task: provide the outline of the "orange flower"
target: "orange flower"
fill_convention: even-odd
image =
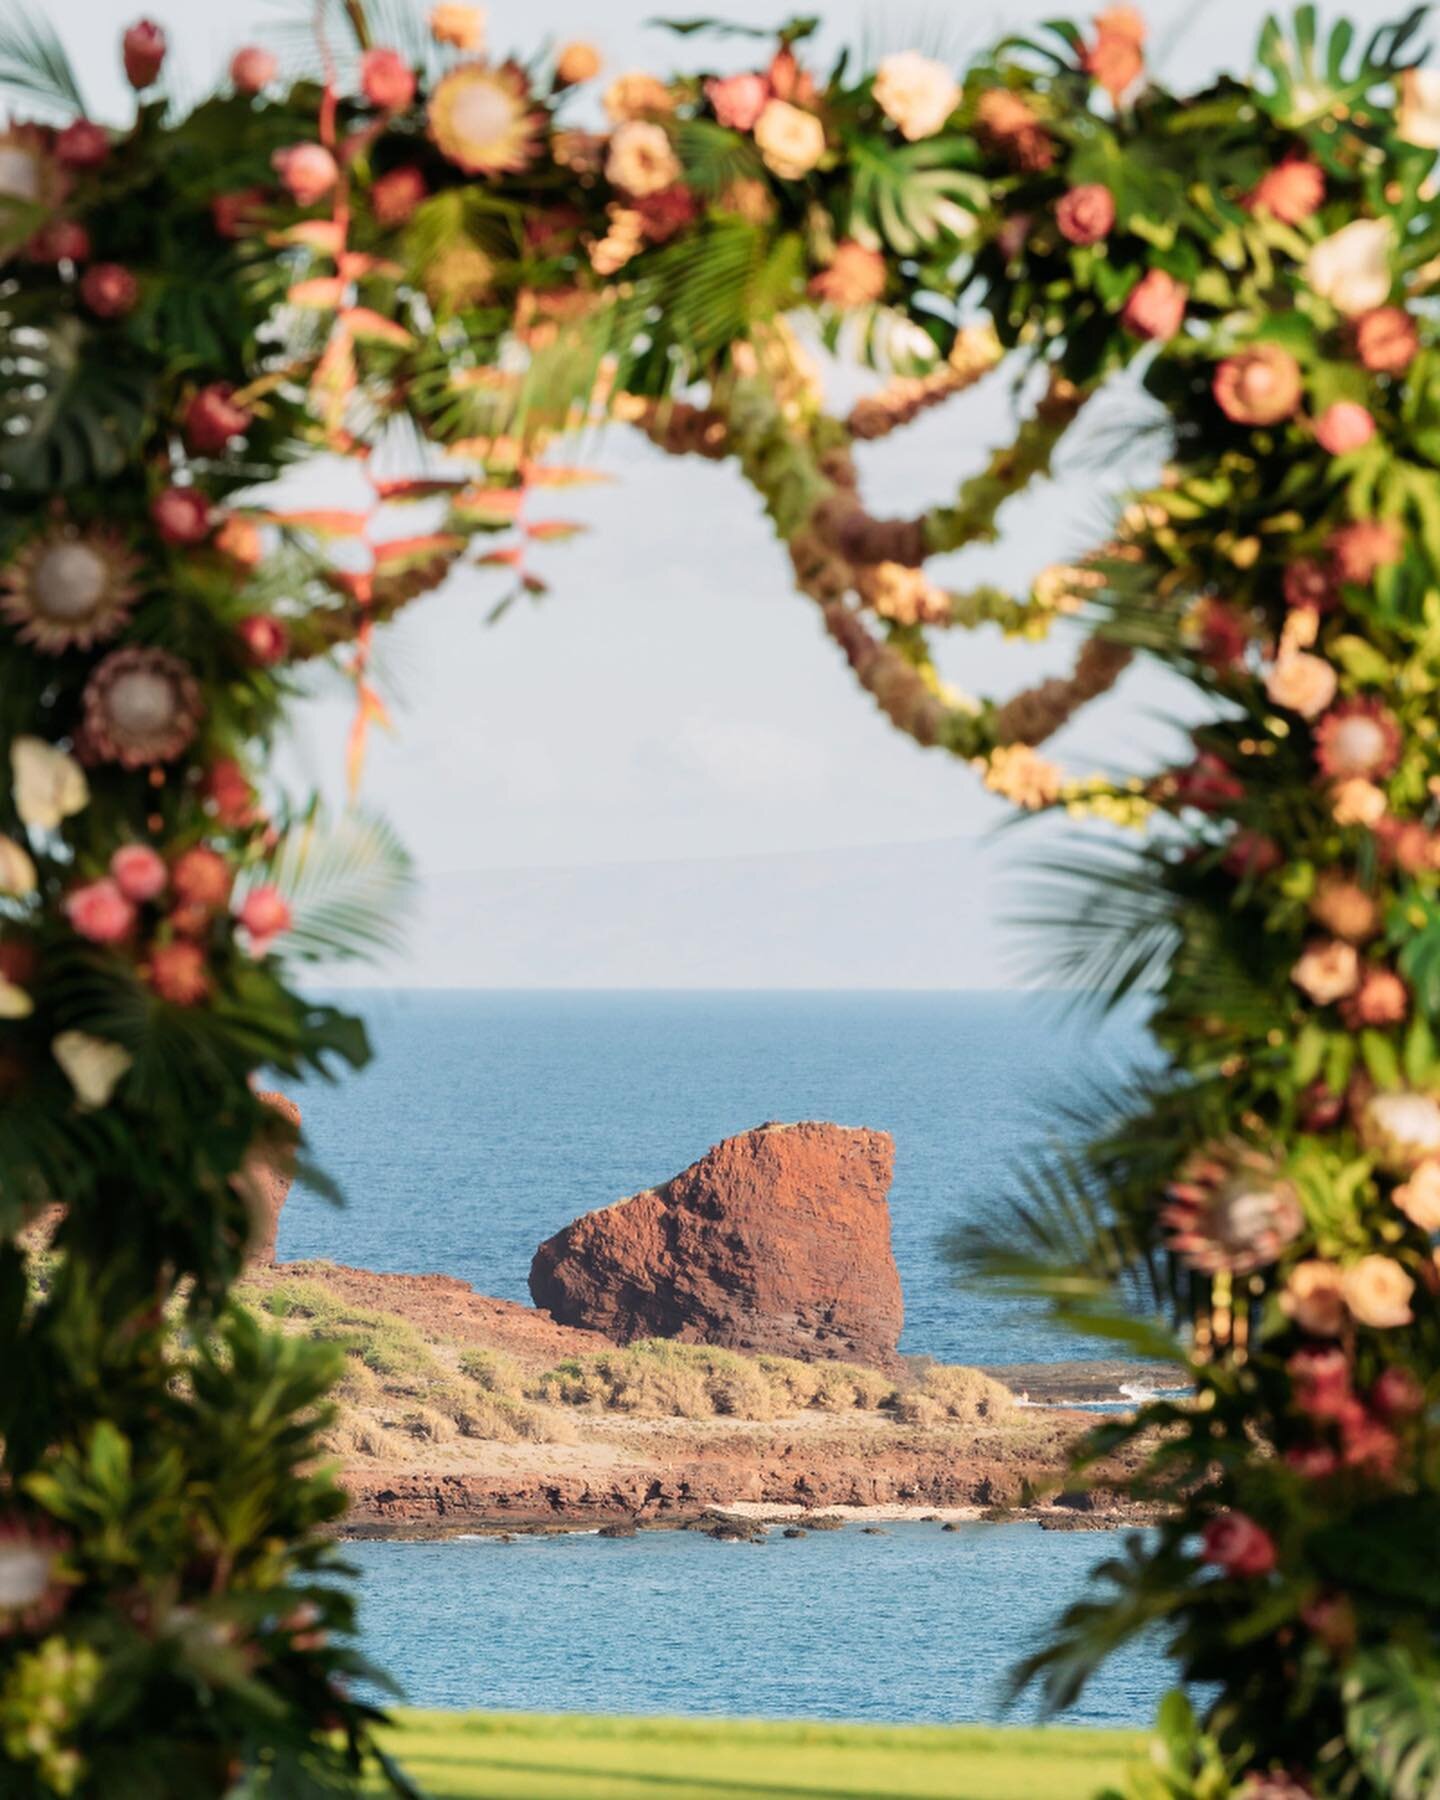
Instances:
[[[811,279],[808,290],[812,298],[842,308],[858,307],[878,301],[884,293],[887,277],[885,258],[877,251],[849,239],[837,244],[829,266]]]
[[[460,4],[442,4],[433,8],[429,17],[430,31],[436,42],[449,45],[472,54],[482,52],[485,40],[486,14],[481,8]]]
[[[1143,44],[1147,33],[1144,21],[1136,8],[1118,5],[1096,16],[1097,39],[1087,50],[1084,59],[1084,69],[1117,103],[1126,90],[1137,80],[1144,70]]]
[[[1251,426],[1270,426],[1294,415],[1304,394],[1301,368],[1294,357],[1278,345],[1262,342],[1223,360],[1217,368],[1213,383],[1214,397],[1222,412],[1235,423]]]
[[[1315,213],[1325,198],[1325,178],[1321,167],[1302,158],[1287,158],[1263,176],[1243,203],[1251,213],[1266,212],[1284,224],[1298,225]]]

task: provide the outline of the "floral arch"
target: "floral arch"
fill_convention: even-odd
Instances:
[[[1144,19],[1129,6],[1003,44],[961,74],[914,54],[819,69],[804,21],[785,26],[738,76],[624,74],[604,87],[605,129],[569,124],[569,95],[600,72],[584,43],[525,63],[490,55],[475,8],[438,5],[424,30],[396,8],[320,4],[314,74],[289,79],[269,48],[239,51],[223,88],[186,112],[163,98],[164,34],[142,20],[122,44],[137,114],[118,130],[89,121],[61,50],[41,26],[6,27],[0,73],[45,119],[0,133],[0,1105],[0,1763],[7,1795],[336,1792],[371,1752],[372,1711],[348,1697],[350,1600],[318,1580],[342,1497],[311,1461],[331,1352],[262,1333],[227,1301],[245,1254],[256,1156],[297,1153],[254,1083],[363,1061],[362,1028],[291,985],[307,956],[365,945],[376,924],[343,878],[374,867],[345,836],[322,853],[312,810],[260,789],[271,735],[306,661],[331,658],[356,684],[355,762],[383,703],[368,674],[374,632],[467,560],[507,567],[533,593],[527,547],[568,530],[543,516],[544,490],[581,478],[551,456],[579,423],[628,423],[670,452],[739,462],[852,674],[896,728],[967,761],[1017,806],[1087,812],[1144,834],[1089,846],[1067,973],[1113,996],[1144,988],[1169,1066],[1097,1118],[1094,1144],[1044,1168],[1016,1209],[1027,1251],[994,1264],[1101,1333],[1169,1353],[1154,1314],[1183,1326],[1196,1395],[1096,1435],[1094,1457],[1142,1444],[1136,1491],[1166,1502],[1161,1524],[1063,1624],[1035,1670],[1062,1704],[1109,1645],[1158,1627],[1184,1680],[1218,1685],[1203,1730],[1173,1701],[1160,1795],[1429,1797],[1440,1791],[1440,1273],[1440,753],[1433,702],[1440,671],[1440,79],[1420,67],[1423,8],[1363,43],[1348,23],[1265,22],[1255,75],[1178,99],[1147,76]],[[1105,378],[1134,363],[1172,423],[1169,465],[1080,567],[1046,571],[1026,594],[942,589],[926,561],[986,539]],[[964,392],[1007,354],[1046,378],[1014,441],[917,517],[874,518],[862,502],[852,450]],[[1176,668],[1214,708],[1190,761],[1126,788],[1068,781],[1038,747],[1140,654]],[[936,634],[988,624],[1039,637],[1061,616],[1085,626],[1074,671],[1001,702],[964,700],[936,672]],[[892,378],[843,418],[827,413],[786,317],[804,307]],[[263,486],[298,456],[355,456],[374,505],[346,514],[275,510]],[[27,1228],[59,1200],[65,1208],[48,1255]]]

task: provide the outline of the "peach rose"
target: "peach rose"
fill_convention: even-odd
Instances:
[[[278,76],[279,70],[278,59],[273,53],[259,46],[246,46],[237,51],[233,57],[230,66],[231,81],[239,94],[255,97]]]
[[[486,13],[478,7],[460,4],[442,4],[434,7],[429,16],[429,27],[434,41],[474,54],[483,51],[485,41]]]
[[[961,90],[951,71],[942,64],[910,50],[886,56],[880,61],[873,86],[874,98],[882,111],[908,141],[918,141],[938,134],[958,105]]]
[[[878,301],[883,295],[887,279],[887,266],[884,258],[878,251],[850,240],[844,240],[836,246],[829,266],[811,279],[807,290],[814,299],[842,308],[858,307]]]
[[[1341,401],[1332,404],[1316,419],[1314,429],[1316,440],[1329,454],[1338,456],[1352,453],[1362,448],[1374,438],[1377,428],[1374,418],[1367,408],[1355,402]]]
[[[1402,978],[1392,970],[1382,967],[1373,967],[1363,971],[1359,991],[1341,1004],[1342,1015],[1349,1029],[1382,1028],[1401,1023],[1408,1013],[1409,992]]]
[[[1345,1270],[1342,1279],[1345,1302],[1353,1317],[1362,1324],[1377,1329],[1392,1329],[1409,1323],[1414,1319],[1411,1305],[1415,1284],[1407,1272],[1393,1259],[1379,1255],[1369,1255]]]
[[[744,132],[752,131],[771,96],[769,83],[763,75],[754,72],[706,81],[704,90],[719,123],[726,127]]]
[[[1270,426],[1294,415],[1303,396],[1303,377],[1297,360],[1277,344],[1259,343],[1246,350],[1224,359],[1215,372],[1212,388],[1216,402],[1229,420],[1251,426]]]
[[[618,126],[611,138],[605,168],[606,178],[615,186],[638,198],[658,192],[680,179],[682,170],[665,129],[657,123],[633,119]]]
[[[1310,218],[1323,202],[1325,195],[1325,178],[1321,167],[1302,158],[1287,158],[1263,176],[1243,203],[1250,212],[1265,212],[1284,223],[1295,226]]]
[[[1364,520],[1338,528],[1330,536],[1327,546],[1341,580],[1359,585],[1369,585],[1380,570],[1398,563],[1404,552],[1404,538],[1399,527],[1390,521]]]
[[[1167,340],[1177,335],[1183,325],[1189,289],[1162,270],[1151,269],[1130,293],[1121,314],[1122,323],[1133,334],[1146,339]]]
[[[1324,1007],[1355,993],[1360,980],[1359,958],[1354,946],[1338,940],[1329,940],[1310,945],[1292,968],[1291,979],[1315,1005]]]
[[[1303,1330],[1313,1336],[1332,1337],[1340,1335],[1347,1323],[1341,1270],[1334,1265],[1318,1259],[1308,1259],[1295,1265],[1280,1296],[1281,1310]]]
[[[1075,187],[1061,197],[1056,206],[1056,222],[1061,233],[1070,243],[1080,246],[1094,245],[1108,237],[1116,222],[1116,205],[1110,190],[1102,184],[1092,183]]]
[[[164,891],[169,879],[169,870],[163,858],[148,845],[128,844],[116,849],[110,861],[110,873],[125,898],[134,903],[143,904],[155,899]]]
[[[754,128],[754,137],[767,167],[782,180],[801,180],[816,167],[825,152],[825,136],[823,124],[817,116],[785,101],[773,99],[766,104]]]
[[[271,163],[281,182],[299,206],[308,207],[315,204],[334,188],[339,177],[338,165],[330,151],[319,143],[306,143],[286,147],[272,153]]]
[[[1440,1232],[1440,1162],[1427,1160],[1420,1163],[1406,1182],[1396,1187],[1391,1196],[1394,1205],[1421,1230],[1431,1233]]]
[[[1392,236],[1389,220],[1356,220],[1313,247],[1306,264],[1305,277],[1312,290],[1346,316],[1355,317],[1387,303],[1394,278],[1391,264]]]
[[[1384,817],[1388,809],[1388,799],[1384,792],[1373,783],[1361,777],[1350,777],[1336,783],[1332,791],[1332,817],[1342,826],[1360,826],[1373,827]]]
[[[77,934],[94,943],[115,945],[129,935],[136,922],[135,908],[114,879],[105,877],[75,889],[65,900],[66,917]]]
[[[1306,719],[1316,718],[1330,705],[1336,695],[1338,679],[1334,668],[1321,657],[1301,650],[1281,656],[1274,664],[1266,680],[1266,693],[1272,703],[1298,713]]]
[[[1355,330],[1357,354],[1363,366],[1370,372],[1397,375],[1404,373],[1419,352],[1420,342],[1415,321],[1401,306],[1383,306],[1363,315],[1357,320]]]
[[[1380,909],[1373,896],[1356,882],[1340,877],[1326,876],[1321,879],[1309,905],[1311,916],[1335,936],[1356,943],[1366,942],[1380,929]]]
[[[593,79],[603,65],[599,50],[591,43],[576,40],[565,44],[560,51],[556,63],[556,81],[563,86],[576,86]]]

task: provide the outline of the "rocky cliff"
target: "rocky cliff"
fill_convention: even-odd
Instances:
[[[808,1122],[790,1125],[769,1124],[724,1141],[667,1183],[580,1218],[539,1247],[529,1276],[534,1301],[562,1324],[592,1329],[619,1343],[652,1336],[807,1359],[832,1358],[893,1368],[903,1317],[900,1281],[892,1253],[887,1196],[893,1169],[893,1142],[887,1133]]]

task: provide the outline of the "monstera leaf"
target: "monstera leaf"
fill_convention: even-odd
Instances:
[[[900,256],[914,256],[949,241],[958,246],[973,237],[977,217],[989,207],[989,189],[981,176],[963,165],[972,159],[971,146],[962,139],[930,140],[899,148],[869,137],[853,143],[855,176],[850,205],[850,233],[857,241],[877,249],[887,245]]]
[[[65,490],[115,477],[127,466],[144,431],[154,386],[150,376],[94,354],[86,355],[86,335],[80,323],[69,319],[47,329],[35,327],[3,334],[5,374],[0,379],[0,470],[21,489],[33,491]]]
[[[1377,1791],[1393,1800],[1440,1800],[1440,1665],[1419,1658],[1404,1646],[1391,1645],[1362,1652],[1350,1667],[1343,1686],[1347,1742]]]
[[[1354,25],[1344,20],[1337,23],[1321,46],[1316,6],[1307,3],[1297,9],[1289,36],[1273,14],[1267,17],[1261,36],[1257,62],[1275,83],[1269,95],[1257,90],[1256,98],[1279,124],[1288,129],[1299,129],[1354,103],[1376,85],[1392,80],[1401,70],[1424,61],[1428,49],[1415,43],[1430,7],[1417,5],[1403,20],[1375,30],[1357,59],[1350,59],[1356,36]]]

